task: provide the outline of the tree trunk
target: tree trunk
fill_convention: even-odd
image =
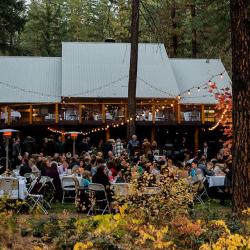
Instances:
[[[250,4],[248,0],[230,0],[231,18],[232,53],[232,60],[233,104],[233,183],[233,210],[238,214],[244,209],[250,206]]]
[[[192,54],[193,58],[196,58],[197,56],[197,33],[194,23],[196,15],[196,5],[194,4],[192,4],[191,7],[192,24]]]
[[[172,57],[176,57],[177,55],[178,42],[177,33],[176,35],[177,30],[175,29],[177,29],[176,14],[176,5],[174,0],[171,10],[172,27],[173,28],[172,41],[173,52]]]
[[[130,138],[134,133],[135,135],[135,128],[136,106],[136,88],[137,76],[138,54],[138,48],[139,26],[139,1],[141,0],[132,0],[132,12],[131,33],[131,44],[130,65],[129,75],[128,92],[128,119],[132,118],[128,124],[127,129],[127,137]]]

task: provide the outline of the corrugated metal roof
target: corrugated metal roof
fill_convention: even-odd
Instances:
[[[0,103],[30,103],[57,102],[61,100],[60,96],[85,97],[127,98],[129,69],[130,59],[130,44],[122,43],[63,43],[63,53],[62,58],[38,57],[0,57],[0,84],[1,88]],[[220,59],[169,59],[163,44],[139,44],[138,80],[137,83],[137,97],[142,98],[174,98],[184,92],[181,102],[186,104],[191,103],[210,104],[217,103],[213,96],[209,94],[207,89],[201,89],[198,93],[197,89],[191,90],[190,96],[187,91],[192,88],[208,82],[211,76],[224,72],[223,79],[219,75],[213,79],[217,84],[219,88],[226,87],[231,87],[231,81]],[[14,89],[7,85],[15,86],[17,88]]]
[[[213,95],[208,92],[208,90],[201,87],[199,93],[197,88],[190,91],[190,96],[187,91],[191,89],[195,86],[200,86],[207,83],[210,79],[216,83],[219,89],[221,88],[230,87],[231,89],[231,82],[230,78],[223,65],[220,59],[170,59],[171,65],[172,65],[176,80],[178,84],[181,93],[185,92],[187,93],[182,94],[182,98],[181,102],[185,104],[193,103],[202,104],[215,104],[216,101]],[[212,76],[219,74],[223,72],[223,79],[220,75],[211,79]]]
[[[41,57],[12,57],[0,56],[0,80],[3,84],[0,83],[1,88],[0,103],[32,103],[53,102],[57,102],[61,100],[61,58]],[[8,85],[15,86],[16,89],[6,86]],[[46,96],[51,94],[51,97]],[[21,89],[26,91],[19,90]]]
[[[130,55],[130,44],[126,43],[72,43],[62,43],[62,96],[89,97],[102,97],[123,98],[127,98]],[[160,98],[175,97],[179,94],[179,89],[164,46],[163,44],[139,44],[138,61],[137,97],[152,98]]]

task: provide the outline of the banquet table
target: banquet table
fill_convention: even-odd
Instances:
[[[27,190],[26,183],[26,179],[23,177],[18,177],[18,181],[19,185],[18,194],[19,199],[20,199],[24,200],[26,197],[28,192]],[[0,190],[0,197],[1,197],[3,190]]]
[[[27,190],[26,183],[26,179],[20,178],[19,179],[19,199],[20,199],[24,200],[28,192]]]
[[[207,176],[207,179],[209,184],[209,188],[212,187],[224,186],[225,180],[225,176]]]

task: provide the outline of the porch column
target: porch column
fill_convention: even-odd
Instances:
[[[105,123],[106,121],[106,115],[105,104],[102,104],[102,123]]]
[[[156,137],[155,136],[156,132],[156,128],[154,124],[153,123],[151,130],[151,143],[154,141]]]
[[[197,155],[199,148],[199,128],[197,127],[195,127],[194,138],[194,149],[195,157]]]
[[[59,106],[57,102],[55,105],[55,123],[57,123],[58,125],[59,119]]]
[[[82,106],[83,105],[79,104],[79,122],[81,125],[82,121]]]
[[[106,140],[106,141],[110,139],[110,128],[109,128],[105,130]]]
[[[7,124],[10,125],[11,123],[11,108],[7,106]]]
[[[204,124],[205,124],[205,118],[204,105],[201,105],[201,123]]]
[[[33,107],[31,104],[29,107],[29,124],[31,125],[33,121]]]
[[[127,104],[125,104],[124,107],[124,121],[128,120],[127,119]]]
[[[177,110],[176,115],[176,120],[179,125],[181,122],[181,107],[179,103],[177,103],[176,106],[176,112]]]
[[[155,124],[156,118],[155,105],[153,105],[152,108],[152,120],[153,124]]]

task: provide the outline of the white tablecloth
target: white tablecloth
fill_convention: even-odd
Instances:
[[[19,199],[20,199],[24,200],[27,194],[26,180],[24,179],[19,179]]]
[[[26,179],[21,177],[19,178],[18,179],[19,186],[18,195],[19,199],[20,199],[24,200],[27,194]],[[2,192],[4,190],[0,190],[0,198],[3,195]]]
[[[209,187],[213,187],[224,186],[225,180],[225,176],[207,176],[208,184],[209,182]]]

